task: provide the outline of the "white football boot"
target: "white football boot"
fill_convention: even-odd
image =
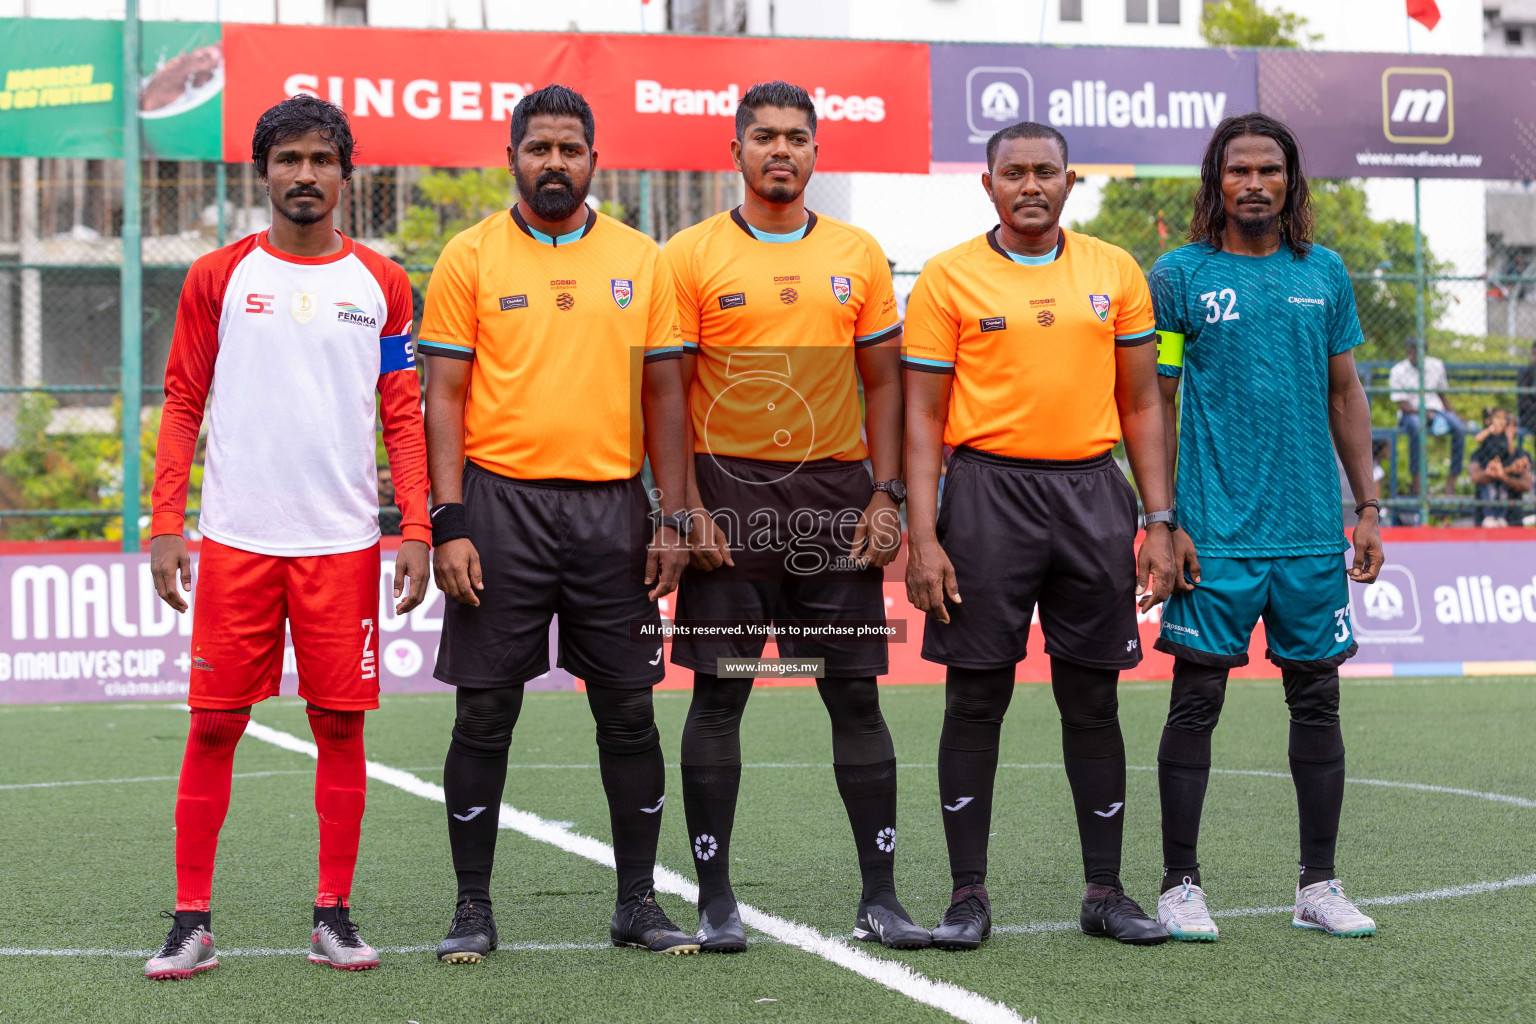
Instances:
[[[1329,879],[1297,890],[1293,921],[1295,927],[1319,930],[1331,935],[1350,937],[1370,936],[1376,934],[1376,924],[1373,919],[1362,913],[1345,894],[1340,879]]]
[[[1218,939],[1219,929],[1208,912],[1205,895],[1201,886],[1192,883],[1189,876],[1185,876],[1182,884],[1162,894],[1158,902],[1157,917],[1172,939],[1179,941],[1212,942]]]

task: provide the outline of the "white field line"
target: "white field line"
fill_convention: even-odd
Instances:
[[[1484,894],[1501,890],[1536,886],[1536,873],[1496,881],[1472,883],[1418,892],[1359,899],[1354,901],[1358,906],[1387,906]],[[1013,934],[1029,934],[1079,930],[1079,922],[1039,922],[1022,924],[994,926],[994,933]],[[1212,910],[1210,915],[1216,918],[1265,916],[1294,913],[1294,906],[1256,907]]]
[[[801,948],[891,990],[971,1024],[1026,1024],[1014,1010],[1000,1003],[950,983],[932,980],[899,962],[878,958],[807,926],[778,917],[744,903],[739,905],[742,920],[746,925],[773,938]],[[614,867],[614,851],[607,844],[503,803],[500,809],[499,827],[514,831],[608,867]],[[446,803],[443,788],[400,769],[371,761],[367,762],[368,777],[437,803]],[[312,758],[318,756],[315,744],[253,721],[247,726],[246,735]],[[658,889],[696,902],[698,886],[677,873],[657,864],[655,877]]]

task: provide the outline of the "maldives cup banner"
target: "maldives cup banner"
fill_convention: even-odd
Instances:
[[[1536,75],[1528,58],[1390,54],[1347,54],[1288,51],[1263,53],[1258,56],[1260,108],[1286,122],[1299,136],[1307,174],[1320,177],[1449,177],[1528,180],[1536,176],[1536,133],[1531,129],[1536,105]]]
[[[1256,59],[1253,51],[972,45],[940,44],[929,46],[932,83],[932,171],[985,170],[985,142],[995,131],[1019,121],[1036,121],[1054,126],[1067,138],[1072,165],[1110,165],[1123,174],[1156,172],[1159,167],[1198,165],[1212,128],[1225,116],[1258,108]]]
[[[192,673],[199,671],[190,654],[195,592],[184,595],[191,607],[180,615],[158,598],[146,555],[50,554],[44,546],[35,554],[0,556],[0,703],[48,703],[187,698]],[[382,551],[377,629],[379,660],[375,666],[382,693],[446,692],[447,687],[432,677],[441,630],[444,597],[429,580],[424,603],[404,615],[394,615],[393,587],[394,552]],[[297,693],[297,669],[290,637],[285,648],[280,685],[283,696]],[[573,679],[557,669],[528,683],[530,689],[573,689]],[[197,553],[193,550],[193,572],[196,579]],[[551,666],[556,637],[551,633]]]
[[[580,91],[594,108],[599,166],[635,169],[729,170],[736,106],[754,83],[781,78],[806,87],[818,109],[819,170],[925,173],[929,164],[928,46],[914,43],[614,34],[473,32],[230,24],[225,27],[224,44],[229,72],[224,104],[226,161],[248,161],[250,135],[260,113],[289,95],[310,93],[335,102],[350,115],[361,163],[450,167],[504,167],[511,112],[523,95],[555,81]]]

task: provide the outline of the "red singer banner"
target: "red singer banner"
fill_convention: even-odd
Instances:
[[[260,113],[287,96],[307,92],[338,103],[351,117],[360,163],[474,168],[504,165],[511,111],[526,93],[557,80],[583,93],[594,108],[601,167],[638,169],[729,170],[734,111],[741,96],[756,82],[780,78],[806,87],[818,107],[819,170],[926,173],[929,169],[930,121],[928,48],[916,43],[658,35],[484,32],[229,24],[224,27],[226,82],[224,93],[225,160],[250,160],[249,137]]]

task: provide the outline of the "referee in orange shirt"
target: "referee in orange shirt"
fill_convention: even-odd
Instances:
[[[680,586],[677,620],[680,627],[765,625],[827,627],[886,626],[881,570],[899,549],[901,430],[900,326],[888,263],[876,240],[862,229],[807,211],[803,194],[817,157],[815,107],[804,89],[787,82],[754,84],[737,107],[732,154],[746,184],[743,204],[674,235],[662,253],[676,279],[694,448],[689,480],[695,557]],[[777,648],[787,659],[824,659],[817,687],[831,719],[834,772],[854,836],[862,882],[853,935],[896,949],[928,946],[929,931],[913,923],[895,894],[896,766],[893,744],[879,705],[876,677],[887,672],[886,641],[783,636]],[[678,636],[672,660],[695,671],[695,686],[681,743],[683,793],[699,888],[701,950],[739,953],[747,943],[730,882],[730,844],[741,771],[739,727],[754,681],[751,675],[723,677],[721,663],[761,656],[765,636],[752,634],[717,640]]]
[[[497,944],[489,888],[509,746],[526,681],[547,672],[550,618],[559,614],[559,664],[586,682],[609,809],[619,882],[612,942],[668,953],[696,953],[698,944],[665,916],[651,892],[666,778],[650,689],[664,677],[661,640],[637,641],[634,626],[661,630],[656,600],[671,591],[686,561],[683,402],[673,285],[654,241],[585,205],[596,160],[594,116],[583,97],[555,84],[522,98],[513,111],[508,159],[519,202],[458,234],[445,248],[432,273],[418,348],[430,358],[426,410],[436,581],[448,598],[435,676],[457,687],[457,713],[444,771],[449,837],[458,884],[458,910],[437,955],[449,963],[479,962]],[[653,527],[640,477],[642,446],[649,452],[664,515]]]
[[[1127,764],[1117,714],[1117,672],[1140,663],[1135,596],[1144,610],[1166,598],[1171,586],[1171,505],[1151,299],[1144,276],[1129,253],[1094,238],[1059,228],[1060,213],[1075,181],[1062,134],[1046,125],[1024,121],[991,136],[982,182],[1000,217],[994,229],[933,258],[922,271],[908,304],[905,348],[909,509],[908,592],[914,606],[928,613],[922,656],[947,666],[945,715],[938,758],[939,787],[954,886],[951,905],[933,934],[936,947],[973,949],[990,935],[990,905],[984,882],[1000,731],[1037,602],[1062,726],[1064,761],[1076,809],[1087,883],[1081,917],[1083,931],[1141,945],[1163,942],[1168,933],[1124,893],[1119,876]],[[1122,436],[1148,515],[1147,537],[1136,555],[1136,497],[1110,453]],[[938,504],[941,448],[953,445],[941,513]]]

